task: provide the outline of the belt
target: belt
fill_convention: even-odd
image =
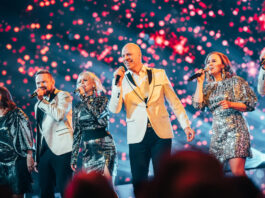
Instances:
[[[102,138],[110,134],[109,133],[106,129],[107,128],[98,128],[100,129],[84,130],[82,132],[82,137],[84,141],[87,141],[95,139]]]

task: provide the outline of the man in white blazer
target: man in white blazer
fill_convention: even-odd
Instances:
[[[265,50],[260,56],[260,69],[258,79],[258,87],[257,85],[258,93],[261,95],[265,95]]]
[[[148,178],[148,172],[150,159],[152,159],[155,175],[158,171],[159,160],[164,153],[171,150],[173,132],[168,112],[165,103],[165,98],[166,99],[177,118],[181,126],[184,130],[187,136],[187,141],[192,141],[194,137],[195,133],[190,127],[190,123],[183,106],[173,89],[164,70],[160,69],[149,68],[143,65],[141,51],[138,45],[132,43],[128,43],[123,47],[122,52],[123,63],[128,70],[123,67],[118,68],[114,75],[111,98],[109,104],[109,110],[114,113],[119,113],[124,103],[125,104],[127,128],[127,141],[129,145],[129,154],[132,176],[132,180],[135,194],[140,188],[142,182]]]
[[[72,102],[71,95],[67,92],[59,90],[55,88],[55,81],[49,70],[41,70],[36,73],[35,81],[37,89],[35,91],[38,100],[35,106],[35,113],[37,121],[37,145],[36,154],[37,170],[39,173],[39,181],[42,198],[47,198],[54,197],[54,188],[56,183],[56,185],[60,191],[62,198],[65,186],[72,176],[72,171],[70,167],[70,162],[73,140],[72,117]]]

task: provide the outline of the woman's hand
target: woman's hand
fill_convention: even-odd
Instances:
[[[71,164],[71,169],[75,172],[77,168],[77,165],[75,164]]]
[[[35,166],[34,160],[32,156],[32,153],[28,153],[27,156],[26,163],[27,161],[27,166],[28,170],[30,173],[34,170]]]
[[[199,83],[203,83],[205,78],[205,71],[203,69],[199,69],[196,73],[201,73],[202,75],[198,77],[197,78],[197,82]]]
[[[81,86],[77,87],[77,88],[79,91],[78,90],[79,94],[79,95],[84,96],[85,94],[85,89]]]
[[[226,100],[222,100],[224,101],[219,102],[219,105],[221,105],[223,109],[227,109],[232,108],[232,102]]]
[[[233,109],[243,112],[245,112],[247,110],[247,106],[243,103],[239,102],[233,102],[225,100],[224,100],[220,102],[219,101],[219,105],[221,105],[223,109],[231,109],[229,108]]]

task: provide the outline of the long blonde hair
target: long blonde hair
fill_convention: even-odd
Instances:
[[[204,62],[205,65],[207,65],[207,62],[209,58],[212,54],[215,54],[219,56],[223,65],[224,65],[224,68],[225,76],[223,80],[229,78],[230,78],[235,75],[235,74],[232,69],[232,65],[230,61],[227,56],[220,52],[214,51],[215,52],[210,52],[206,57],[205,61]],[[212,82],[214,81],[214,77],[207,72],[206,73],[206,81],[208,82]]]

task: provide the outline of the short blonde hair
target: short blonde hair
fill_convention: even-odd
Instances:
[[[102,84],[100,80],[94,73],[88,71],[84,71],[80,73],[78,77],[78,78],[82,75],[86,75],[94,82],[95,86],[95,89],[99,94],[102,90],[105,94],[106,92],[106,91]]]

